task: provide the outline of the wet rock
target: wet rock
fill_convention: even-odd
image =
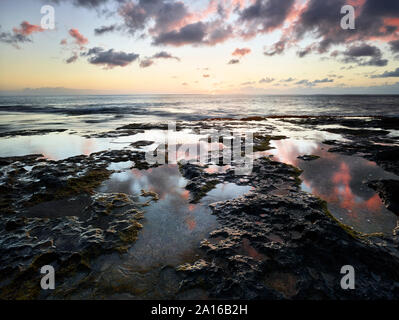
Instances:
[[[256,152],[266,151],[273,148],[270,145],[270,141],[273,140],[282,140],[288,138],[284,136],[276,136],[266,135],[259,133],[255,133],[253,136],[254,145],[253,147],[253,151]]]
[[[113,252],[124,254],[137,238],[142,226],[139,221],[144,217],[144,207],[157,198],[153,193],[145,193],[150,198],[143,204],[136,198],[124,194],[98,193],[95,189],[113,173],[105,168],[113,161],[133,161],[137,167],[150,167],[145,161],[145,154],[128,150],[102,151],[88,156],[80,156],[59,161],[39,160],[40,155],[4,158],[0,159],[3,174],[0,185],[0,225],[4,226],[0,231],[0,299],[21,299],[46,298],[51,294],[62,298],[78,285],[72,281],[90,281],[92,272],[90,262],[97,257]],[[59,290],[55,292],[40,292],[39,268],[44,264],[52,264],[56,271]],[[33,167],[28,171],[23,168],[28,165]]]
[[[1,292],[0,297],[4,299],[27,298],[37,298],[38,292],[28,290],[23,296],[19,288],[26,286],[21,281],[25,278],[29,279],[29,283],[36,281],[36,286],[40,282],[37,270],[46,263],[54,267],[58,276],[62,278],[71,276],[77,271],[77,267],[84,261],[87,270],[90,270],[90,261],[99,255],[114,251],[122,253],[127,251],[129,247],[137,238],[138,233],[142,226],[138,221],[143,218],[142,205],[124,194],[96,194],[78,216],[63,216],[29,217],[19,220],[11,219],[6,222],[6,228],[0,232],[0,282]],[[70,259],[74,259],[77,254],[79,258],[79,265],[71,264]]]
[[[399,215],[399,180],[380,180],[378,181],[372,181],[367,184],[370,187],[375,190],[383,201],[387,208],[387,209],[391,211],[397,215]]]
[[[221,227],[210,234],[209,239],[204,239],[200,245],[206,256],[195,263],[182,265],[176,269],[184,278],[181,284],[181,292],[200,288],[208,290],[210,298],[244,299],[396,299],[399,295],[399,262],[398,239],[374,235],[367,235],[359,233],[337,221],[328,211],[326,205],[322,200],[299,190],[297,182],[298,172],[292,167],[263,158],[255,161],[253,173],[245,177],[254,188],[251,193],[236,199],[212,204],[211,209],[217,217]],[[356,281],[356,290],[343,291],[340,286],[341,275],[340,268],[347,264],[355,266],[357,274],[362,274],[362,278]],[[197,172],[193,175],[192,183],[200,177],[203,184],[213,176],[200,173],[192,167],[187,172]],[[239,177],[235,177],[230,173],[226,173],[223,180],[238,181]],[[288,190],[283,197],[270,191],[284,189]]]
[[[305,161],[312,161],[320,158],[319,156],[313,155],[301,155],[303,156],[298,156],[297,158],[302,160]]]
[[[137,141],[129,145],[135,148],[138,148],[151,145],[155,143],[152,141],[148,141],[145,140],[141,141]]]
[[[323,130],[331,133],[340,134],[351,137],[353,136],[365,138],[369,138],[371,136],[375,136],[388,135],[389,131],[385,130],[381,130],[361,129],[357,129],[337,128],[330,128],[326,129],[323,129]]]
[[[67,131],[67,129],[39,129],[35,130],[22,130],[16,131],[4,132],[0,133],[0,137],[9,137],[22,136],[26,136],[43,135],[51,133],[61,133]]]

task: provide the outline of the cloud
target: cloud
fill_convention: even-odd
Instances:
[[[373,75],[369,78],[384,78],[395,77],[399,77],[399,68],[395,68],[397,69],[393,71],[385,71],[384,73],[377,75]]]
[[[331,83],[335,81],[333,79],[325,78],[323,79],[311,81],[307,80],[308,79],[301,80],[295,83],[297,85],[303,86],[310,87],[316,86],[318,84],[327,83]]]
[[[273,45],[273,46],[264,52],[264,55],[269,56],[274,56],[274,55],[283,53],[286,47],[286,42],[285,40],[281,40],[277,42]]]
[[[390,47],[391,51],[395,53],[399,53],[399,40],[397,40],[389,42]]]
[[[266,77],[267,78],[264,78],[260,80],[259,81],[260,84],[266,83],[270,83],[274,81],[275,80],[274,78],[270,78]]]
[[[154,61],[150,59],[144,59],[146,60],[142,60],[140,63],[140,67],[142,68],[146,68],[151,66],[152,64],[153,66]]]
[[[86,44],[88,43],[88,39],[81,34],[77,29],[73,28],[69,30],[69,32],[70,36],[74,38],[77,44],[81,45],[81,46]]]
[[[154,64],[155,63],[154,60],[159,59],[173,59],[177,61],[181,61],[180,58],[177,57],[165,51],[161,51],[151,56],[153,57],[148,57],[141,61],[140,63],[140,67],[145,68],[146,68]]]
[[[238,59],[232,59],[227,63],[231,65],[234,64],[239,64],[240,62],[240,60]]]
[[[287,82],[285,83],[290,82],[291,82],[295,80],[294,78],[290,77],[289,78],[280,80],[280,82]]]
[[[52,0],[50,1],[54,3],[67,2],[74,4],[72,5],[78,6],[90,8],[94,8],[106,3],[109,0]]]
[[[249,48],[238,48],[231,54],[234,56],[242,57],[250,53],[251,53],[251,49]]]
[[[256,84],[256,82],[254,81],[249,81],[247,82],[241,83],[242,86],[248,86]]]
[[[123,19],[125,29],[132,35],[142,32],[144,36],[148,35],[152,37],[153,45],[169,45],[173,46],[194,45],[214,45],[225,41],[233,36],[234,31],[232,26],[225,23],[227,18],[221,16],[210,21],[205,21],[208,16],[214,13],[218,14],[218,10],[216,6],[216,1],[212,0],[204,11],[198,10],[191,12],[188,6],[182,1],[158,0],[139,0],[136,2],[128,1],[121,6],[119,12]]]
[[[13,32],[16,34],[18,34],[26,36],[30,35],[34,33],[46,31],[38,25],[33,25],[26,21],[24,21],[20,24],[20,28],[13,28]]]
[[[331,83],[335,81],[333,79],[323,78],[325,79],[317,80],[313,81],[313,84],[326,83]]]
[[[197,23],[191,24],[184,27],[177,31],[172,31],[167,33],[163,33],[154,39],[154,44],[159,45],[161,44],[166,45],[170,45],[179,46],[187,44],[192,44],[204,42],[203,41],[206,35],[206,28],[205,23],[199,22]]]
[[[185,20],[186,20],[190,17],[187,6],[182,2],[159,0],[140,0],[135,3],[130,1],[123,4],[119,11],[124,21],[125,26],[131,34],[135,34],[137,32],[146,29],[150,21],[154,21],[154,25],[150,31],[157,34],[163,32],[170,32],[176,27],[184,25]]]
[[[295,0],[257,0],[250,5],[239,12],[239,20],[246,26],[246,30],[242,31],[244,36],[253,36],[260,33],[270,32],[283,25],[284,22],[294,5]]]
[[[361,44],[359,45],[352,46],[342,53],[344,57],[342,61],[345,63],[356,63],[360,66],[387,66],[388,60],[382,58],[382,53],[380,49],[374,46],[366,44]]]
[[[312,52],[313,48],[313,46],[311,45],[309,46],[304,49],[298,51],[297,54],[300,58],[302,58],[306,56]]]
[[[159,52],[155,54],[154,54],[152,58],[155,59],[174,59],[178,61],[182,60],[181,59],[165,51],[160,51],[162,52]]]
[[[127,53],[120,51],[114,51],[112,48],[107,51],[99,47],[95,47],[80,55],[88,57],[88,62],[95,65],[102,65],[109,69],[117,66],[124,67],[130,64],[139,58],[139,55],[134,53]]]
[[[295,46],[304,39],[314,39],[314,42],[307,48],[298,52],[299,57],[303,57],[311,52],[324,53],[328,52],[333,46],[340,45],[349,45],[353,43],[378,40],[386,42],[398,39],[399,23],[399,2],[388,0],[361,0],[357,1],[337,0],[310,0],[306,2],[297,1],[295,5],[287,13],[285,21],[288,25],[282,32],[281,39],[264,51],[266,55],[271,56],[284,53],[286,49]],[[344,16],[340,12],[341,8],[349,3],[355,7],[356,19],[356,30],[345,30],[340,27],[340,19]],[[359,65],[368,65],[381,66],[386,65],[386,60],[376,54],[372,59],[355,59]],[[254,6],[258,5],[259,1],[255,2]]]
[[[102,35],[106,33],[112,32],[116,30],[116,25],[111,25],[109,26],[102,26],[98,28],[95,28],[94,31],[95,35]]]
[[[17,34],[9,32],[0,32],[0,42],[13,45],[14,47],[19,49],[19,44],[28,42],[32,42],[32,40],[28,37],[24,35],[20,34]]]
[[[69,64],[73,63],[77,61],[78,57],[77,53],[74,53],[70,58],[66,59],[65,63],[66,62],[68,64]]]
[[[32,42],[32,40],[29,36],[33,34],[33,33],[37,33],[45,31],[45,30],[40,27],[41,26],[31,24],[27,21],[23,21],[18,29],[17,27],[13,28],[12,32],[0,32],[0,42],[13,45],[15,48],[20,49],[19,44],[23,43]],[[1,30],[1,25],[0,28]]]

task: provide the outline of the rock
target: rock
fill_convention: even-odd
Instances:
[[[300,190],[297,183],[298,171],[292,167],[264,158],[255,161],[253,173],[246,177],[254,189],[251,193],[236,199],[212,204],[211,208],[221,227],[210,234],[210,238],[200,242],[206,256],[195,263],[182,265],[176,269],[184,278],[180,291],[206,288],[211,298],[224,299],[396,299],[399,295],[399,287],[393,288],[391,284],[399,282],[399,260],[398,239],[359,233],[337,221],[327,210],[326,204],[321,200]],[[356,283],[356,290],[343,291],[339,284],[341,279],[340,268],[347,264],[355,266],[356,272],[362,276]],[[201,172],[201,168],[190,165],[185,172],[193,173],[191,183],[205,183],[214,177]],[[283,197],[269,192],[272,186],[276,189],[286,188],[290,191]],[[239,178],[227,172],[221,179],[238,183]]]
[[[378,181],[372,181],[367,184],[370,187],[375,190],[383,201],[387,208],[387,209],[391,211],[397,215],[399,215],[399,180],[380,180]]]
[[[301,155],[303,156],[298,156],[297,158],[302,160],[305,161],[312,161],[320,158],[319,156],[313,155]]]

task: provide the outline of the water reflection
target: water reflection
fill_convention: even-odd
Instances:
[[[77,135],[62,133],[51,133],[51,134],[32,136],[21,136],[4,139],[0,139],[0,157],[20,156],[32,154],[42,154],[47,160],[62,160],[71,157],[81,155],[89,155],[92,153],[105,150],[121,150],[129,144],[117,144],[113,143],[113,139],[107,138],[88,139]]]
[[[371,189],[366,186],[365,182],[378,179],[399,179],[396,175],[386,172],[374,163],[355,156],[349,156],[328,152],[329,147],[320,143],[313,141],[288,139],[286,140],[272,141],[272,146],[276,148],[261,154],[266,155],[272,155],[275,160],[287,163],[300,168],[304,171],[300,177],[303,182],[301,186],[303,190],[314,194],[328,202],[329,209],[338,219],[362,232],[382,232],[391,234],[397,223],[397,217],[391,212],[386,209],[379,196]],[[304,161],[296,158],[301,155],[316,155],[321,158],[313,161]]]
[[[137,241],[132,247],[129,254],[128,265],[136,270],[146,270],[157,266],[170,265],[176,265],[189,261],[194,261],[199,253],[197,249],[201,240],[207,237],[209,233],[217,227],[216,217],[211,214],[208,204],[237,197],[249,191],[250,187],[236,185],[232,183],[219,184],[205,196],[199,204],[190,204],[190,192],[184,189],[187,182],[181,175],[176,165],[166,165],[161,167],[145,170],[134,169],[122,172],[115,173],[99,188],[99,192],[120,192],[137,196],[144,202],[149,199],[140,196],[142,190],[157,192],[160,201],[150,203],[152,204],[145,208],[145,217],[143,221],[144,226]]]
[[[209,232],[217,228],[218,224],[215,216],[211,215],[209,204],[213,202],[234,198],[248,192],[251,187],[239,186],[232,183],[219,184],[205,196],[199,204],[190,204],[190,192],[184,188],[187,182],[181,175],[176,165],[167,165],[147,170],[132,169],[112,174],[109,180],[100,185],[99,192],[121,192],[136,196],[143,201],[149,200],[140,196],[142,190],[157,192],[160,201],[151,202],[150,206],[144,208],[145,212],[142,229],[137,240],[130,249],[127,255],[117,259],[104,258],[103,262],[99,262],[102,271],[99,282],[106,287],[114,287],[120,285],[130,293],[121,297],[126,298],[171,299],[177,292],[181,280],[174,270],[175,266],[188,262],[194,262],[204,254],[199,249],[199,242],[208,236]],[[193,292],[189,291],[183,295],[184,298],[199,299],[206,298],[206,294],[201,290]]]

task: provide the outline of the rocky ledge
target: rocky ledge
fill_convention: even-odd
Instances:
[[[211,205],[213,212],[217,217],[221,227],[211,233],[209,239],[202,240],[201,247],[207,256],[191,264],[180,265],[177,269],[183,277],[180,288],[182,292],[196,288],[201,288],[209,292],[210,297],[226,299],[397,299],[399,295],[399,265],[398,234],[388,238],[378,234],[361,234],[337,221],[328,211],[325,202],[307,193],[300,191],[298,184],[299,171],[290,166],[263,158],[256,161],[251,175],[239,178],[235,177],[232,170],[222,174],[208,174],[200,167],[190,164],[181,165],[181,170],[184,176],[192,182],[188,184],[189,190],[199,190],[199,195],[203,187],[221,180],[252,185],[253,191],[240,198]],[[356,290],[343,290],[340,285],[341,277],[340,270],[343,265],[352,265],[356,270]],[[192,185],[201,184],[196,189]]]
[[[94,153],[88,157],[84,156],[75,157],[59,161],[49,161],[38,155],[21,157],[1,158],[0,165],[2,172],[0,179],[0,295],[0,299],[27,299],[46,298],[54,294],[60,298],[64,296],[82,281],[89,281],[91,273],[91,261],[101,255],[114,252],[122,254],[134,243],[142,226],[140,222],[144,214],[144,208],[152,201],[157,201],[156,195],[143,190],[142,196],[149,199],[145,202],[141,202],[135,197],[119,193],[100,193],[95,189],[114,172],[106,168],[112,162],[133,161],[135,168],[149,168],[142,153],[122,150]],[[57,284],[64,289],[63,293],[40,290],[40,268],[45,265],[54,266],[57,276]]]

